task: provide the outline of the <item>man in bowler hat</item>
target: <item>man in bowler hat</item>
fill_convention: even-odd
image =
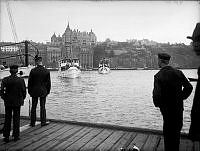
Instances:
[[[197,73],[198,75],[198,79],[196,79],[197,83],[194,96],[192,108],[191,113],[191,122],[189,130],[189,139],[191,139],[193,141],[200,141],[200,124],[199,120],[200,110],[200,67],[199,65]],[[197,56],[200,56],[200,23],[197,23],[192,35],[192,37],[188,36],[187,38],[191,39],[192,41],[192,43],[193,49]]]
[[[11,129],[11,125],[12,115],[13,117],[13,133],[14,141],[15,141],[19,140],[20,126],[20,109],[23,104],[24,104],[24,100],[26,96],[26,86],[24,81],[25,80],[17,76],[18,68],[18,66],[17,65],[13,65],[11,66],[10,67],[10,71],[11,75],[7,77],[3,78],[1,85],[1,96],[4,101],[5,109],[5,121],[3,131],[4,140],[5,142],[9,142],[9,138]]]
[[[36,67],[31,70],[28,80],[28,92],[32,98],[31,117],[31,121],[30,126],[34,127],[35,126],[36,118],[36,108],[38,103],[38,99],[40,99],[40,116],[41,126],[44,126],[48,124],[48,123],[46,120],[46,107],[45,109],[46,99],[47,95],[50,93],[51,85],[50,73],[42,64],[42,57],[37,56],[36,55],[35,60]]]
[[[160,70],[154,77],[153,99],[153,104],[154,102],[155,107],[159,107],[162,115],[163,117],[163,125],[164,145],[165,151],[179,151],[180,135],[183,123],[183,100],[187,99],[191,93],[193,88],[192,87],[192,86],[184,75],[180,70],[176,69],[169,65],[169,62],[171,57],[169,54],[165,53],[159,53],[158,56],[158,64],[161,69]]]

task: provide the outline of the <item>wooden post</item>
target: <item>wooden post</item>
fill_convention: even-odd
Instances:
[[[26,39],[25,44],[25,66],[28,66],[29,62],[28,57],[28,41]]]

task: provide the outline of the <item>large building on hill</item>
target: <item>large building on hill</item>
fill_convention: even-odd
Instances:
[[[59,34],[57,37],[55,33],[54,33],[51,38],[51,44],[54,45],[62,45],[60,44],[65,45],[71,43],[78,45],[92,45],[96,44],[97,40],[97,38],[93,31],[92,30],[89,32],[81,32],[77,29],[78,30],[73,29],[75,30],[70,29],[69,24],[69,22],[65,31],[62,36],[62,38]]]
[[[73,29],[75,30],[70,29],[69,22],[67,26],[67,27],[62,35],[62,38],[59,34],[57,37],[55,33],[54,33],[51,38],[51,42],[49,47],[55,47],[54,48],[58,47],[61,49],[61,53],[60,56],[63,57],[69,57],[78,58],[80,59],[80,63],[82,68],[92,68],[93,66],[93,46],[96,45],[97,39],[97,38],[93,31],[92,30],[89,32],[81,32],[77,29],[78,30]],[[49,55],[55,58],[53,51],[57,53],[55,55],[58,56],[57,51],[54,51],[53,48],[51,49],[49,48],[51,55]]]

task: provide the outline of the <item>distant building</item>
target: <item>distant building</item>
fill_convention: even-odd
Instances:
[[[10,45],[12,46],[7,46],[1,47],[1,51],[4,52],[14,52],[19,50],[19,47],[15,45]]]
[[[0,64],[6,66],[10,66],[12,64],[16,64],[20,65],[24,63],[24,59],[23,55],[19,56],[19,55],[25,53],[23,52],[24,46],[22,45],[11,45],[14,43],[10,42],[0,42],[0,59],[1,57],[0,62]]]
[[[62,38],[59,34],[57,37],[55,33],[54,33],[51,38],[51,44],[54,45],[58,45],[56,46],[63,44],[61,45],[66,45],[70,43],[73,43],[75,45],[92,45],[96,44],[97,40],[97,38],[95,34],[94,34],[92,30],[89,32],[81,32],[77,29],[78,30],[73,29],[75,30],[70,29],[69,24],[69,22],[65,31],[62,36]]]
[[[58,67],[58,61],[61,57],[61,48],[59,47],[48,46],[47,49],[47,66],[50,67]]]
[[[0,45],[0,64],[2,64],[8,66],[12,64],[25,65],[25,45],[23,44],[14,45],[14,43],[8,42],[1,42]],[[30,64],[34,64],[34,58],[37,52],[35,48],[30,45],[28,47],[28,63]],[[39,45],[33,42],[30,42],[34,45],[37,45],[37,47],[40,57],[41,55],[44,59],[44,64],[46,64],[46,46],[41,44]],[[8,45],[11,44],[10,46],[5,46],[3,45]]]
[[[54,33],[51,38],[51,46],[58,47],[60,47],[61,48],[60,57],[68,57],[78,58],[80,59],[80,63],[82,68],[92,68],[93,66],[93,46],[95,46],[97,41],[97,37],[96,36],[92,30],[89,32],[81,32],[77,29],[78,30],[73,29],[75,30],[70,29],[69,24],[69,22],[67,26],[67,27],[62,35],[62,38],[59,34],[57,37],[55,33]],[[46,52],[48,53],[48,56],[50,56],[50,52]],[[52,61],[49,57],[48,60],[50,60]],[[55,55],[58,56],[58,55],[59,54]]]

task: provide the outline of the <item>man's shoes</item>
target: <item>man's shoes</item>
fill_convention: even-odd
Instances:
[[[8,143],[9,142],[9,138],[6,137],[2,140],[6,143]]]
[[[14,137],[14,141],[17,141],[21,139],[18,137]]]
[[[50,122],[48,121],[44,123],[41,123],[41,126],[45,126],[50,124]]]

